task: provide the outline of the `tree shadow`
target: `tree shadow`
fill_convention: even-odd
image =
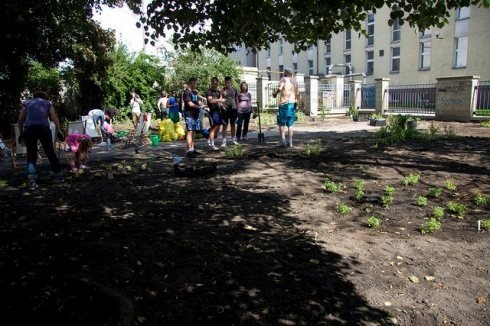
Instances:
[[[331,325],[360,324],[367,322],[384,323],[388,316],[386,312],[370,306],[346,277],[356,269],[347,259],[318,245],[307,233],[296,228],[298,221],[290,209],[289,199],[274,191],[232,184],[226,176],[218,175],[207,178],[181,179],[169,175],[169,169],[155,170],[149,175],[120,178],[111,182],[95,179],[89,185],[71,184],[48,187],[40,196],[28,195],[19,190],[0,191],[0,199],[7,204],[1,223],[0,302],[4,320],[14,320],[19,324],[80,325],[126,325],[137,324],[160,325],[309,325],[323,322]]]

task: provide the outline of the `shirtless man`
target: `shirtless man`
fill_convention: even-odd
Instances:
[[[274,98],[280,93],[280,102],[277,120],[281,137],[279,145],[281,147],[293,146],[293,126],[295,119],[295,112],[296,104],[299,100],[299,90],[296,82],[293,78],[293,71],[289,68],[285,68],[284,73],[284,77],[281,78],[278,89],[273,94]],[[288,133],[289,143],[286,143],[286,126]]]

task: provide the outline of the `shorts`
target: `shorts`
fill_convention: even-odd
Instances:
[[[202,130],[202,126],[201,121],[199,118],[195,118],[191,116],[185,116],[185,121],[186,127],[188,131],[197,131]]]
[[[296,119],[295,116],[295,103],[289,103],[285,104],[280,104],[279,109],[277,117],[277,123],[278,125],[283,127],[285,126],[292,127]]]
[[[221,113],[218,111],[211,111],[209,114],[212,122],[212,126],[221,125],[223,124],[223,119]]]
[[[222,112],[222,123],[225,125],[232,124],[236,124],[237,119],[238,117],[238,113],[236,107],[235,109],[232,105],[228,105]]]

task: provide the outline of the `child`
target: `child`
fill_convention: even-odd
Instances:
[[[110,151],[111,148],[112,138],[116,137],[115,136],[115,132],[111,124],[109,123],[105,123],[103,132],[107,141],[107,147]]]
[[[76,172],[80,169],[86,169],[86,162],[88,158],[88,153],[92,146],[92,144],[90,136],[86,134],[80,134],[76,132],[71,134],[67,137],[66,141],[70,149],[73,154],[73,159],[69,161],[70,167],[71,172]]]

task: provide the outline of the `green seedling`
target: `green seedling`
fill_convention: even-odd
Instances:
[[[8,184],[6,180],[0,179],[0,188],[6,187]]]
[[[477,206],[483,206],[487,205],[490,201],[489,198],[480,193],[477,193],[474,198],[474,201]]]
[[[225,150],[225,157],[230,158],[242,158],[243,156],[243,145],[241,144],[237,144],[237,145],[230,147]]]
[[[444,208],[439,206],[435,206],[433,210],[433,215],[432,217],[438,220],[441,220],[444,216]]]
[[[332,193],[334,193],[338,192],[342,189],[342,185],[340,183],[336,183],[328,179],[325,182],[324,186],[326,190]]]
[[[488,230],[490,230],[490,218],[488,218],[481,221],[481,228]]]
[[[441,188],[433,187],[429,189],[429,191],[428,196],[434,198],[436,198],[440,196],[442,192],[442,190]]]
[[[428,202],[427,198],[423,196],[418,196],[416,201],[416,205],[419,206],[426,206]]]
[[[457,215],[458,217],[463,218],[466,210],[466,205],[457,203],[450,201],[449,203],[448,201],[447,207],[448,211]]]
[[[428,233],[432,233],[438,231],[441,227],[441,222],[434,218],[431,218],[429,219],[421,225],[420,229],[421,233],[425,234]]]
[[[483,121],[479,124],[483,127],[490,128],[490,120],[486,120],[488,121]]]
[[[447,189],[451,191],[455,191],[457,188],[455,184],[450,180],[446,180],[445,184]]]
[[[343,215],[347,214],[351,212],[353,208],[344,203],[338,205],[336,209],[338,213],[342,214]]]
[[[317,139],[314,144],[307,144],[305,149],[303,150],[303,154],[307,156],[319,156],[322,151],[322,143],[321,139]]]
[[[415,185],[419,180],[420,176],[421,175],[417,173],[417,174],[410,173],[409,175],[402,180],[402,184],[405,186],[411,185]]]
[[[381,198],[382,203],[384,208],[388,208],[392,205],[394,198],[395,188],[390,186],[387,186],[385,189],[383,196]]]
[[[358,179],[360,180],[356,180],[354,184],[355,189],[360,190],[364,190],[364,186],[365,184],[364,180],[362,180]]]
[[[377,228],[379,227],[381,223],[380,219],[376,216],[373,215],[368,218],[367,223],[368,227],[373,228]]]
[[[364,198],[365,194],[363,190],[356,190],[354,196],[357,201],[360,201]]]
[[[394,187],[388,186],[385,189],[385,194],[390,196],[394,196],[396,189]]]

